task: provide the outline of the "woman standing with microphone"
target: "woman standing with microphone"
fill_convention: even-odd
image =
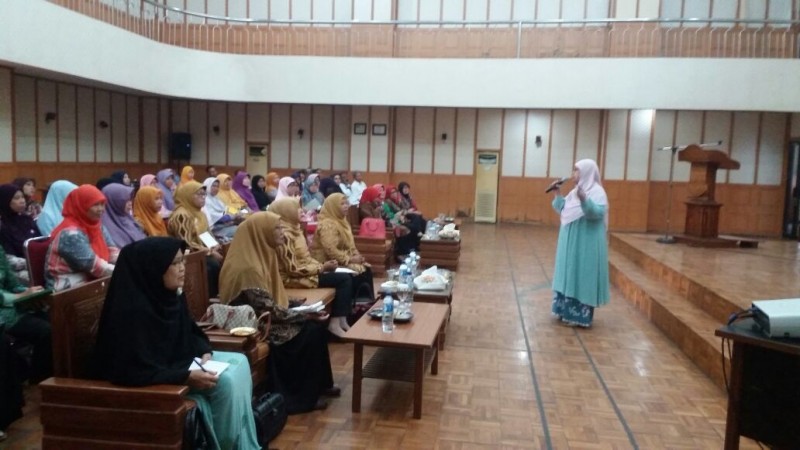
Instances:
[[[560,194],[560,182],[555,182],[548,190],[553,190],[556,194],[552,203],[554,210],[560,214],[561,223],[558,239],[553,280],[554,299],[552,306],[552,313],[569,326],[591,327],[595,308],[608,303],[609,299],[608,251],[606,235],[608,222],[608,202],[606,193],[601,184],[598,166],[593,160],[585,159],[577,162],[573,168],[572,177],[577,185],[564,197]]]

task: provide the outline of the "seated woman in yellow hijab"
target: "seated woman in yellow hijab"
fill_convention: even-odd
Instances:
[[[353,285],[358,297],[369,297],[370,300],[374,299],[373,286],[373,277],[370,265],[366,261],[365,257],[358,252],[355,244],[350,225],[346,218],[349,207],[348,199],[342,193],[334,193],[327,197],[318,216],[318,223],[310,249],[311,256],[321,263],[331,260],[336,261],[340,267],[346,267],[356,272],[353,281]]]
[[[327,402],[319,396],[339,396],[342,391],[334,384],[327,343],[325,326],[320,323],[328,319],[328,314],[308,314],[290,310],[287,295],[280,277],[277,251],[285,242],[279,215],[269,212],[258,212],[239,225],[225,259],[220,279],[220,298],[223,303],[232,305],[247,304],[254,306],[258,315],[266,311],[270,313],[271,323],[269,330],[270,353],[267,362],[267,391],[282,393],[286,399],[288,413],[293,414],[326,408]]]
[[[204,186],[195,181],[190,181],[179,187],[175,194],[176,207],[169,219],[167,226],[170,235],[186,242],[188,248],[192,251],[208,251],[207,266],[209,297],[216,297],[219,289],[219,274],[223,258],[218,247],[210,249],[204,245],[199,236],[209,230],[208,220],[202,210],[206,200],[206,191]]]
[[[227,208],[227,213],[232,216],[234,216],[242,214],[242,209],[247,210],[248,206],[246,202],[237,192],[232,189],[232,178],[226,174],[220,174],[216,177],[219,181],[219,191],[216,197],[223,202]]]
[[[194,181],[195,172],[192,167],[187,165],[183,167],[181,173],[179,186],[182,186],[190,181]]]
[[[353,287],[353,275],[346,273],[335,273],[339,263],[333,259],[322,263],[311,257],[307,246],[307,242],[300,224],[300,216],[302,212],[298,199],[286,197],[272,203],[269,210],[280,216],[286,243],[279,248],[278,255],[280,274],[286,288],[302,288],[311,289],[319,287],[331,287],[336,289],[335,299],[332,306],[332,316],[327,329],[334,335],[341,338],[350,327],[347,322],[347,316],[352,312],[355,293]]]

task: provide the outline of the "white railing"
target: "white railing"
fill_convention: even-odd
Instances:
[[[381,21],[269,20],[225,17],[183,10],[150,0],[48,0],[54,3],[156,41],[192,49],[229,53],[263,55],[454,58],[621,57],[783,58],[798,58],[798,34],[800,20],[699,19],[608,19],[509,21]]]

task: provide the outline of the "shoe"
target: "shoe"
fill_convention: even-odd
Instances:
[[[328,401],[325,399],[319,398],[313,408],[313,410],[323,410],[327,409],[328,405]]]
[[[323,396],[330,397],[340,397],[341,395],[341,389],[338,385],[333,385],[332,387],[325,389],[322,393]]]
[[[7,438],[7,434],[3,431],[0,430],[0,442],[5,441]]]

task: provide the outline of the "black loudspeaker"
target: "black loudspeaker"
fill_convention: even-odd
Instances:
[[[177,160],[183,160],[187,161],[191,160],[192,144],[191,134],[187,133],[172,133],[170,136],[170,159]]]

